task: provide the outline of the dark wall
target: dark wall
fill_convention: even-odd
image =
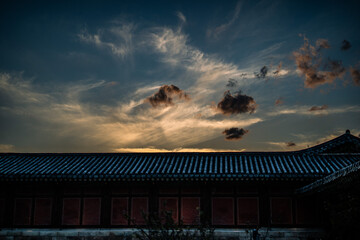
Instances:
[[[154,213],[161,215],[165,212],[171,212],[174,221],[187,225],[196,225],[203,221],[217,227],[225,227],[245,226],[249,227],[262,226],[290,227],[299,226],[319,226],[319,207],[317,198],[313,196],[299,197],[293,194],[294,190],[307,183],[299,182],[250,182],[246,183],[226,182],[218,182],[196,183],[190,182],[179,184],[162,182],[142,184],[122,183],[2,183],[0,187],[4,190],[0,193],[0,226],[7,227],[31,227],[44,228],[53,227],[62,228],[85,227],[126,227],[146,224],[143,218],[143,214]]]
[[[338,181],[321,193],[322,204],[325,211],[326,221],[327,225],[328,239],[355,239],[354,237],[359,235],[358,233],[358,229],[360,225],[360,176],[357,171],[355,178],[354,176],[351,182],[343,181],[345,182]]]

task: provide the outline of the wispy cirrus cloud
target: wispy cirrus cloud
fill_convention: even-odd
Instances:
[[[322,111],[328,109],[328,106],[327,105],[323,105],[321,106],[313,106],[308,110],[311,112],[318,111]]]
[[[242,4],[242,3],[240,0],[236,5],[233,13],[232,16],[229,21],[218,26],[212,29],[209,28],[207,31],[207,36],[209,37],[218,38],[220,34],[229,29],[235,22],[238,18],[241,10]]]
[[[156,52],[160,54],[160,61],[171,66],[186,70],[187,76],[193,79],[190,86],[187,90],[190,94],[194,92],[203,94],[194,94],[202,97],[205,93],[214,95],[222,89],[223,85],[224,79],[236,79],[240,88],[261,83],[253,81],[256,77],[253,73],[258,67],[258,61],[265,56],[270,55],[280,47],[283,43],[276,44],[248,57],[250,64],[246,64],[246,68],[242,68],[238,65],[224,60],[218,56],[214,55],[208,54],[189,44],[189,36],[185,34],[180,30],[176,31],[168,27],[158,27],[147,31],[149,32],[147,41],[154,50]],[[289,69],[279,69],[275,77],[283,77],[292,74]]]
[[[16,96],[16,98],[13,98],[14,101],[20,103],[35,103],[33,104],[40,103],[46,101],[50,98],[49,94],[40,92],[34,91],[34,88],[32,84],[32,79],[28,79],[24,80],[22,71],[19,73],[12,74],[8,73],[0,73],[0,91],[2,90],[4,95],[6,95],[9,97]]]
[[[130,23],[117,23],[116,25],[108,28],[100,29],[94,34],[89,33],[85,28],[81,33],[78,34],[78,38],[82,41],[86,43],[93,44],[98,48],[105,49],[109,51],[113,54],[123,59],[132,54],[134,49],[133,42],[133,37],[135,28],[134,24]]]
[[[28,103],[16,109],[6,109],[14,114],[27,114],[43,122],[46,129],[54,135],[56,134],[80,144],[91,146],[102,146],[95,148],[104,151],[117,151],[117,149],[153,149],[159,149],[172,150],[189,146],[220,137],[224,129],[233,129],[235,125],[243,127],[236,133],[227,135],[243,137],[242,130],[263,121],[268,115],[275,116],[286,114],[317,114],[309,112],[310,106],[289,108],[279,107],[273,113],[257,116],[246,114],[239,119],[235,116],[240,113],[251,113],[255,111],[256,104],[251,91],[246,91],[246,95],[239,92],[222,97],[227,79],[234,79],[228,87],[236,87],[252,90],[261,81],[253,81],[255,77],[252,68],[242,69],[238,64],[227,62],[218,56],[204,52],[190,44],[189,36],[182,32],[181,27],[172,29],[168,27],[153,27],[141,31],[143,39],[141,47],[154,56],[154,61],[160,62],[163,67],[169,69],[181,69],[180,77],[165,78],[165,83],[158,79],[154,82],[146,84],[142,82],[126,94],[112,106],[99,103],[92,105],[83,100],[83,96],[91,91],[95,92],[113,84],[104,80],[79,81],[67,86],[58,86],[54,92],[49,93],[23,77],[19,77],[20,88],[14,85],[14,75],[8,74],[8,81],[4,81],[3,88],[14,92],[12,99],[21,99],[21,95],[26,95],[25,99]],[[83,41],[94,45],[122,58],[129,56],[134,49],[134,31],[135,27],[131,24],[127,26],[121,24],[116,28],[105,28],[94,34],[84,32],[78,36]],[[264,74],[280,76],[290,73],[279,64],[274,70],[270,66]],[[276,44],[265,49],[255,56],[269,56],[279,49],[282,44]],[[184,96],[185,92],[190,94],[193,101],[179,101],[172,105],[172,96]],[[152,99],[156,106],[161,102],[162,108],[152,108],[150,104],[143,103],[145,98]],[[179,12],[180,25],[186,22],[185,16]],[[322,114],[334,114],[334,108],[326,109]],[[220,103],[217,108],[223,115],[214,112],[215,103]],[[318,48],[326,48],[326,42],[321,41]],[[163,86],[173,86],[162,90],[164,94],[160,94]],[[50,125],[55,126],[60,131],[56,131]],[[182,86],[177,91],[176,86]]]
[[[340,130],[335,133],[329,134],[325,136],[320,136],[317,134],[291,134],[293,138],[296,138],[296,141],[282,141],[284,142],[278,141],[277,142],[273,141],[268,142],[266,143],[270,145],[279,147],[280,149],[293,151],[294,150],[301,150],[307,148],[312,147],[325,142],[333,139],[344,133],[343,130]]]
[[[288,147],[295,147],[296,145],[296,143],[292,142],[287,142],[286,145]]]
[[[306,144],[302,143],[299,145],[291,141],[287,142],[267,142],[267,144],[278,147],[283,150],[289,151],[297,150],[305,148],[304,146],[308,146]]]
[[[223,149],[203,148],[176,148],[172,149],[154,148],[119,148],[114,150],[115,152],[134,153],[159,153],[166,152],[164,153],[179,152],[242,152],[246,150],[247,149],[235,149],[237,150],[229,149]]]
[[[41,129],[34,129],[47,136],[47,141],[60,141],[72,142],[78,151],[90,151],[94,149],[98,151],[115,151],[120,148],[145,148],[152,146],[159,149],[163,148],[172,149],[189,145],[217,137],[222,129],[236,125],[246,127],[263,121],[259,118],[245,118],[240,120],[230,119],[214,119],[215,112],[207,105],[193,104],[189,102],[180,102],[174,106],[161,108],[152,108],[143,102],[146,91],[142,94],[130,94],[130,99],[135,99],[128,102],[119,102],[115,106],[103,105],[90,105],[80,99],[89,91],[96,91],[108,87],[108,83],[104,81],[85,81],[74,84],[59,86],[50,94],[41,94],[41,89],[22,77],[18,77],[16,82],[11,74],[4,73],[0,75],[1,83],[1,90],[18,89],[8,96],[12,100],[21,99],[22,103],[15,108],[1,108],[9,115],[24,115],[41,123]],[[63,150],[60,144],[56,151],[69,151],[69,148]],[[26,86],[19,91],[18,86]]]
[[[240,86],[253,84],[250,78],[242,78],[244,74],[250,75],[253,72],[249,69],[245,70],[240,69],[237,65],[231,63],[227,63],[213,55],[209,55],[188,44],[188,36],[180,31],[175,31],[170,28],[164,27],[162,28],[154,28],[149,35],[149,41],[150,45],[157,53],[161,54],[161,62],[175,67],[175,66],[186,70],[193,80],[191,83],[191,88],[188,89],[189,92],[205,93],[206,92],[209,94],[214,93],[219,90],[219,86],[223,86],[223,81],[230,78],[235,79],[241,79]]]
[[[355,105],[351,106],[343,106],[327,108],[329,107],[327,105],[317,106],[301,106],[297,105],[292,107],[286,106],[279,106],[272,111],[266,114],[269,116],[290,115],[314,115],[333,114],[337,114],[353,112],[360,112],[360,106]]]
[[[240,88],[260,84],[252,81],[255,77],[252,69],[242,69],[236,64],[225,61],[216,55],[207,54],[189,43],[189,36],[183,33],[181,27],[173,29],[168,27],[159,27],[147,28],[140,33],[143,38],[140,45],[133,40],[140,40],[134,36],[135,27],[131,24],[127,25],[117,23],[117,27],[111,27],[100,30],[93,34],[85,31],[77,36],[83,41],[96,46],[124,59],[131,54],[134,49],[134,45],[141,47],[152,54],[156,54],[155,61],[161,62],[165,68],[182,69],[180,79],[166,79],[166,83],[160,80],[147,84],[142,83],[136,88],[129,91],[112,106],[99,103],[90,104],[83,100],[83,96],[91,92],[96,92],[117,83],[100,80],[82,81],[64,86],[58,86],[54,92],[42,94],[42,88],[29,83],[27,88],[29,95],[43,97],[39,101],[39,105],[30,104],[11,112],[15,115],[31,111],[30,116],[44,122],[44,128],[49,131],[49,136],[56,134],[72,141],[77,145],[87,146],[86,149],[100,149],[100,151],[117,151],[116,149],[148,148],[152,146],[157,149],[175,149],[188,146],[220,137],[223,130],[239,126],[246,128],[263,121],[262,117],[246,115],[239,119],[234,116],[223,116],[214,111],[214,104],[222,99],[217,97],[223,95],[226,79],[236,79],[236,86]],[[162,108],[152,108],[149,104],[143,103],[145,99],[165,85],[182,86],[181,93],[186,92],[191,95],[192,101],[179,101],[174,105],[164,103]],[[256,104],[252,97],[238,92],[232,96],[239,104],[229,111],[224,101],[221,105],[221,109],[235,113],[254,112]],[[277,67],[279,76],[288,74],[287,70]],[[186,22],[185,16],[179,12],[180,25]],[[264,52],[268,54],[278,49],[279,44]],[[20,95],[16,93],[14,99]],[[19,81],[26,82],[24,78]],[[164,100],[161,96],[157,99]],[[94,148],[88,146],[97,146]]]
[[[11,144],[0,144],[0,152],[14,152],[15,150],[15,146]]]
[[[224,62],[206,54],[198,49],[188,44],[188,36],[180,31],[175,31],[170,28],[163,27],[165,28],[155,28],[150,36],[152,46],[160,53],[163,54],[162,61],[170,65],[180,65],[189,71],[193,71],[203,73],[210,72],[212,75],[216,72],[220,72],[225,75],[240,75],[241,71],[234,64],[224,63]]]
[[[185,23],[186,22],[186,18],[184,14],[182,12],[178,11],[177,10],[176,14],[181,21]]]

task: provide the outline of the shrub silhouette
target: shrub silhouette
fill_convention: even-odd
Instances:
[[[200,225],[198,219],[193,226],[188,226],[184,225],[183,221],[175,222],[172,216],[172,211],[163,211],[159,213],[144,214],[146,213],[142,212],[142,216],[145,222],[145,226],[140,226],[136,224],[134,220],[126,216],[130,221],[138,230],[134,235],[135,238],[139,240],[214,240],[214,228],[211,227],[210,224],[202,222],[201,221]]]

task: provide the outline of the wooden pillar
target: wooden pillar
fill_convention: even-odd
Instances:
[[[200,206],[202,215],[201,217],[201,221],[202,223],[211,224],[211,185],[205,182],[205,183],[201,189],[201,201]]]
[[[158,197],[159,191],[157,184],[154,182],[153,181],[151,186],[149,186],[149,214],[157,214],[159,210],[158,207],[159,195]]]
[[[102,186],[102,190],[101,192],[102,196],[101,201],[101,216],[100,225],[104,227],[110,227],[111,225],[111,194],[112,188],[111,190],[111,185],[107,184],[105,184]]]
[[[270,210],[270,206],[269,189],[268,185],[263,185],[262,183],[259,187],[259,211],[260,217],[259,222],[261,227],[266,227],[270,226],[271,222]]]
[[[56,183],[54,187],[55,189],[53,206],[53,210],[52,219],[53,227],[60,228],[61,228],[62,212],[62,205],[63,187],[58,183]]]
[[[10,184],[6,184],[5,189],[6,193],[5,198],[5,206],[4,215],[5,213],[4,226],[7,227],[12,227],[13,225],[14,208],[14,204],[15,198],[14,191],[17,187]]]

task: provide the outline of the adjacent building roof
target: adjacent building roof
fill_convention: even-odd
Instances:
[[[313,192],[317,192],[326,191],[327,189],[331,189],[334,185],[339,184],[346,184],[350,182],[354,182],[355,180],[360,181],[360,161],[358,161],[338,171],[303,187],[299,188],[296,192],[300,194]]]
[[[360,153],[360,138],[357,137],[353,135],[351,135],[349,130],[346,130],[345,134],[343,134],[331,140],[317,145],[303,150],[298,151],[298,153],[314,154],[335,153]]]
[[[0,153],[0,181],[123,181],[221,181],[272,180],[303,180],[318,179],[338,171],[350,165],[360,161],[360,153],[323,153],[317,149],[332,149],[337,146],[334,142],[341,141],[345,138],[350,140],[350,144],[358,144],[358,138],[347,133],[339,137],[326,143],[305,150],[292,152],[256,152],[248,153],[244,152],[234,153],[70,153]],[[353,137],[348,138],[348,134]]]

